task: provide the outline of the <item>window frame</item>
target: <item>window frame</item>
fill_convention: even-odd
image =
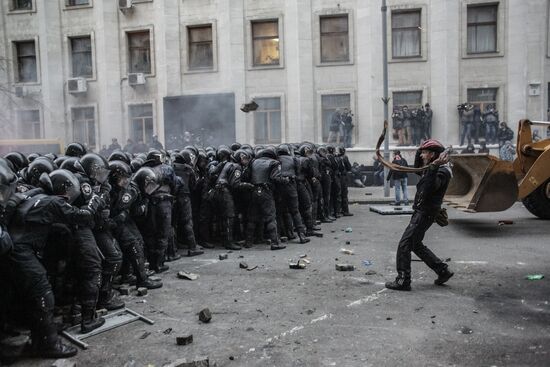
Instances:
[[[23,86],[41,85],[41,70],[40,65],[41,61],[40,54],[40,45],[38,36],[32,37],[24,37],[13,39],[8,40],[10,45],[11,57],[12,62],[8,64],[10,64],[13,70],[12,75],[13,84]],[[18,55],[17,44],[22,42],[34,42],[35,48],[36,70],[36,81],[25,82],[23,81],[19,81],[19,76]]]
[[[159,135],[159,134],[157,124],[156,105],[154,101],[144,101],[142,102],[133,102],[126,105],[127,114],[127,118],[128,134],[127,138],[134,140],[134,143],[138,144],[138,141],[135,141],[133,137],[133,126],[132,122],[131,109],[134,107],[147,105],[151,105],[152,113],[152,119],[153,135]],[[145,144],[149,144],[145,139],[144,142]],[[161,137],[159,136],[159,140]],[[143,119],[143,117],[140,118]]]
[[[476,105],[480,105],[481,114],[484,111],[487,104],[494,104],[497,110],[499,110],[499,88],[497,87],[487,87],[485,88],[467,88],[466,91],[466,102]],[[494,101],[469,101],[468,95],[470,90],[492,90],[490,89],[495,90],[495,96]]]
[[[218,46],[217,23],[215,19],[206,19],[203,21],[198,21],[190,23],[183,23],[181,26],[181,38],[180,49],[183,68],[183,74],[190,74],[213,73],[218,72]],[[210,25],[212,30],[212,48],[213,64],[211,68],[190,68],[189,57],[190,57],[189,42],[189,37],[188,28],[207,26]]]
[[[428,27],[430,26],[428,22],[429,10],[427,4],[400,4],[396,5],[388,6],[387,19],[388,28],[387,37],[387,45],[388,63],[400,63],[423,62],[427,62],[429,55],[429,36]],[[393,57],[393,28],[392,16],[394,13],[411,12],[415,12],[420,11],[420,56]]]
[[[284,22],[283,15],[275,15],[265,14],[246,18],[247,25],[246,30],[246,37],[248,46],[247,49],[247,58],[248,70],[282,69],[285,67],[284,36]],[[262,21],[277,21],[278,26],[279,48],[279,64],[259,65],[254,65],[254,41],[252,23],[264,22]]]
[[[287,135],[289,128],[287,125],[287,120],[286,116],[287,112],[286,100],[286,96],[284,92],[279,93],[275,92],[276,93],[258,93],[249,95],[247,99],[248,100],[267,98],[279,98],[280,102],[281,132],[281,143],[287,142]],[[247,129],[246,133],[249,138],[250,136],[249,143],[254,145],[256,140],[255,131],[255,122],[256,122],[254,113],[246,114],[247,124]]]
[[[79,77],[73,76],[72,51],[72,38],[80,38],[89,37],[91,44],[91,50],[92,72],[92,76],[88,77],[81,77],[89,81],[93,81],[97,80],[96,61],[95,38],[95,33],[91,31],[87,33],[81,33],[67,34],[64,40],[67,52],[67,73],[68,71],[67,77],[70,79]]]
[[[467,50],[466,51],[468,55],[476,55],[483,54],[498,53],[498,23],[499,3],[494,4],[473,4],[467,6],[466,25]],[[476,35],[477,33],[477,27],[484,26],[494,26],[495,33],[494,38],[495,50],[491,51],[469,51],[468,42],[468,33],[471,26],[476,27]],[[468,20],[468,12],[472,9],[481,8],[485,7],[496,7],[496,13],[494,21],[486,22],[470,23]]]
[[[267,109],[263,110],[257,109],[259,110],[254,111],[254,144],[281,144],[283,140],[282,117],[282,110],[281,99],[278,95],[274,97],[256,97],[255,100],[266,99],[278,99],[279,103],[279,109]],[[256,133],[256,129],[258,122],[256,118],[258,113],[267,113],[267,121],[266,119],[267,124],[266,128],[267,136],[267,141],[259,142]],[[279,121],[281,125],[279,128],[280,132],[280,137],[278,141],[270,140],[271,113],[278,111],[280,116]]]
[[[346,13],[342,14],[320,15],[319,18],[320,28],[319,26],[320,35],[319,33],[320,41],[320,48],[321,46],[320,55],[320,62],[324,64],[331,63],[346,63],[350,61],[350,27],[349,14]],[[323,36],[332,35],[342,35],[345,33],[347,42],[347,60],[323,60]],[[347,32],[328,32],[323,33],[322,28],[322,24],[324,19],[332,19],[341,18],[345,18],[347,23]]]
[[[506,84],[502,83],[487,82],[477,82],[473,81],[464,83],[461,87],[461,97],[460,101],[466,102],[468,98],[468,89],[497,89],[496,101],[496,105],[499,112],[500,121],[508,121],[507,108],[507,91]],[[509,125],[510,128],[514,129],[514,127]]]
[[[391,59],[413,59],[422,58],[422,43],[423,39],[422,34],[422,9],[416,8],[418,9],[404,9],[392,10],[390,15],[391,19],[390,34],[391,32]],[[418,32],[419,39],[418,48],[418,55],[404,56],[396,56],[393,52],[394,32],[396,29],[403,30],[414,30]],[[417,14],[418,12],[420,25],[417,27],[407,27],[395,28],[393,22],[393,15],[413,14]]]
[[[340,7],[341,8],[336,8],[322,9],[324,10],[314,12],[313,16],[312,27],[313,31],[312,36],[314,50],[314,61],[316,67],[327,67],[351,65],[355,64],[355,14],[353,9],[344,8]],[[330,62],[326,61],[322,61],[321,46],[321,18],[343,16],[347,14],[348,20],[348,61],[334,61]]]
[[[21,132],[21,128],[23,124],[21,123],[20,114],[26,112],[33,111],[37,111],[38,113],[38,121],[40,132],[40,136],[31,138],[32,139],[43,139],[45,135],[44,122],[43,116],[41,108],[23,108],[15,110],[15,120],[17,123],[16,133],[18,138],[25,139],[27,138],[22,138]]]
[[[36,0],[31,0],[31,9],[16,9],[14,6],[14,1],[17,1],[15,0],[9,0],[8,6],[8,10],[7,15],[14,14],[20,14],[33,13],[37,12],[36,5]]]
[[[506,33],[508,7],[507,6],[507,0],[462,0],[461,5],[460,19],[461,25],[460,38],[461,36],[461,55],[462,59],[470,59],[487,58],[504,57],[506,52],[507,32]],[[468,53],[468,7],[484,6],[487,5],[497,5],[497,17],[496,52]]]
[[[93,8],[93,1],[95,0],[88,0],[88,4],[78,5],[69,5],[69,1],[71,0],[60,0],[63,1],[63,6],[62,10],[66,11],[69,10],[76,10],[80,9]]]
[[[122,34],[121,42],[123,46],[122,51],[121,59],[121,63],[123,66],[123,75],[122,80],[128,80],[128,74],[132,73],[130,70],[130,59],[129,34],[134,33],[146,32],[147,30],[149,33],[149,38],[150,56],[151,68],[150,73],[144,73],[146,78],[155,77],[156,75],[156,67],[154,25],[146,25],[142,26],[136,27],[131,27],[125,28],[121,30]]]
[[[317,105],[316,109],[318,118],[315,124],[315,135],[316,141],[323,141],[323,109],[322,102],[323,96],[334,95],[343,95],[348,94],[350,97],[350,109],[354,115],[353,120],[354,127],[352,133],[352,144],[354,145],[358,144],[358,139],[361,135],[359,133],[361,126],[359,112],[361,112],[357,110],[357,91],[354,89],[329,89],[325,90],[317,90]]]
[[[95,146],[90,146],[87,141],[86,143],[88,147],[98,151],[101,149],[101,143],[99,138],[100,134],[99,130],[100,130],[98,111],[97,105],[92,104],[90,105],[73,105],[69,106],[69,110],[71,133],[71,137],[73,141],[76,141],[74,125],[75,120],[74,119],[74,110],[79,109],[83,109],[92,108],[94,115],[94,134]],[[86,126],[86,130],[88,134],[88,126]],[[83,121],[89,121],[88,119]]]

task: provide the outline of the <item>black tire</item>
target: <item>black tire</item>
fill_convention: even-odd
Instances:
[[[522,200],[523,204],[527,209],[530,212],[534,215],[542,219],[550,219],[550,180],[547,180],[544,184],[540,185],[536,190]]]

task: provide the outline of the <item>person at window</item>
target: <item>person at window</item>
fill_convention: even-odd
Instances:
[[[514,134],[513,130],[508,127],[506,122],[500,122],[500,127],[497,133],[497,137],[499,142],[499,147],[502,147],[506,142],[507,141],[512,141],[514,138]]]
[[[152,138],[152,140],[150,144],[150,148],[153,149],[161,150],[165,148],[163,147],[162,143],[158,140],[158,136],[157,135],[153,135]]]
[[[475,153],[475,149],[474,144],[470,144],[472,143],[468,144],[466,148],[461,151],[461,154],[473,154]]]
[[[342,116],[341,111],[338,107],[333,114],[331,120],[329,128],[329,132],[328,141],[330,143],[340,143],[340,132],[342,124]]]
[[[403,120],[403,115],[401,110],[396,106],[394,106],[392,116],[392,120],[394,132],[394,139],[398,141],[398,145],[403,147],[404,143],[404,139]]]
[[[485,141],[481,141],[480,143],[480,147],[478,151],[479,154],[489,154],[490,152],[489,148],[486,146],[486,142]]]
[[[408,182],[408,178],[407,173],[395,171],[391,170],[388,175],[387,181],[393,180],[394,187],[395,191],[395,202],[391,205],[400,206],[401,204],[401,192],[403,192],[403,203],[405,206],[409,204],[407,186]],[[404,167],[408,167],[408,163],[402,156],[400,150],[394,150],[394,158],[392,162],[393,163]]]
[[[465,138],[467,138],[469,144],[471,142],[474,131],[474,105],[467,103],[465,104],[459,105],[458,111],[459,111],[460,120],[462,127],[462,132],[460,142],[460,146],[464,145]]]
[[[424,116],[424,128],[423,139],[426,140],[431,138],[432,123],[433,115],[433,111],[429,103],[425,103]]]
[[[482,115],[482,118],[485,125],[485,140],[490,144],[496,143],[497,137],[498,121],[499,119],[498,112],[493,104],[488,104],[485,110]]]
[[[485,134],[485,128],[482,119],[482,113],[479,105],[474,105],[474,111],[473,122],[474,120],[473,128],[473,132],[474,144],[478,144],[480,138],[484,138]]]
[[[353,115],[349,109],[345,108],[342,116],[343,126],[344,147],[349,149],[352,145],[352,134],[354,126],[353,121]]]
[[[412,114],[407,105],[406,105],[402,107],[403,121],[403,129],[405,134],[404,137],[404,144],[406,145],[410,145],[412,144],[413,134],[413,125],[412,121],[413,117]]]

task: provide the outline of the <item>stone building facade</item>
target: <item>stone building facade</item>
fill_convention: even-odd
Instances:
[[[382,88],[382,13],[380,0],[0,0],[0,76],[3,135],[8,138],[47,138],[65,141],[81,140],[98,149],[116,136],[122,144],[129,138],[147,141],[154,133],[169,146],[179,146],[191,138],[214,144],[222,142],[272,143],[302,141],[327,141],[330,117],[336,108],[349,108],[354,113],[353,152],[371,151],[381,130],[383,117]],[[434,113],[432,135],[449,144],[457,144],[459,140],[457,105],[464,102],[495,103],[503,121],[508,121],[513,129],[520,118],[546,119],[550,93],[549,0],[388,0],[388,44],[391,108],[394,103],[431,104]],[[255,98],[261,108],[247,115],[239,110],[241,104]]]

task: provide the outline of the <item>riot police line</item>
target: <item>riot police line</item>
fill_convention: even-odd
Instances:
[[[311,236],[322,237],[318,224],[332,222],[342,216],[351,216],[348,204],[347,175],[352,169],[343,147],[309,143],[257,146],[235,143],[230,146],[199,148],[192,146],[170,151],[152,149],[147,153],[131,154],[116,150],[107,159],[95,153],[88,153],[81,143],[70,143],[63,155],[10,153],[0,159],[0,273],[3,295],[0,299],[0,324],[4,334],[23,323],[31,330],[31,342],[25,354],[46,358],[68,357],[78,353],[75,348],[60,341],[54,315],[63,315],[64,322],[80,325],[82,333],[87,333],[103,325],[105,320],[96,314],[98,309],[116,310],[124,307],[124,302],[117,297],[112,285],[126,283],[150,289],[161,288],[163,282],[150,276],[168,271],[167,263],[183,256],[197,256],[218,245],[234,251],[264,244],[275,250],[284,249],[288,240],[306,244]],[[10,352],[2,351],[5,359]]]

